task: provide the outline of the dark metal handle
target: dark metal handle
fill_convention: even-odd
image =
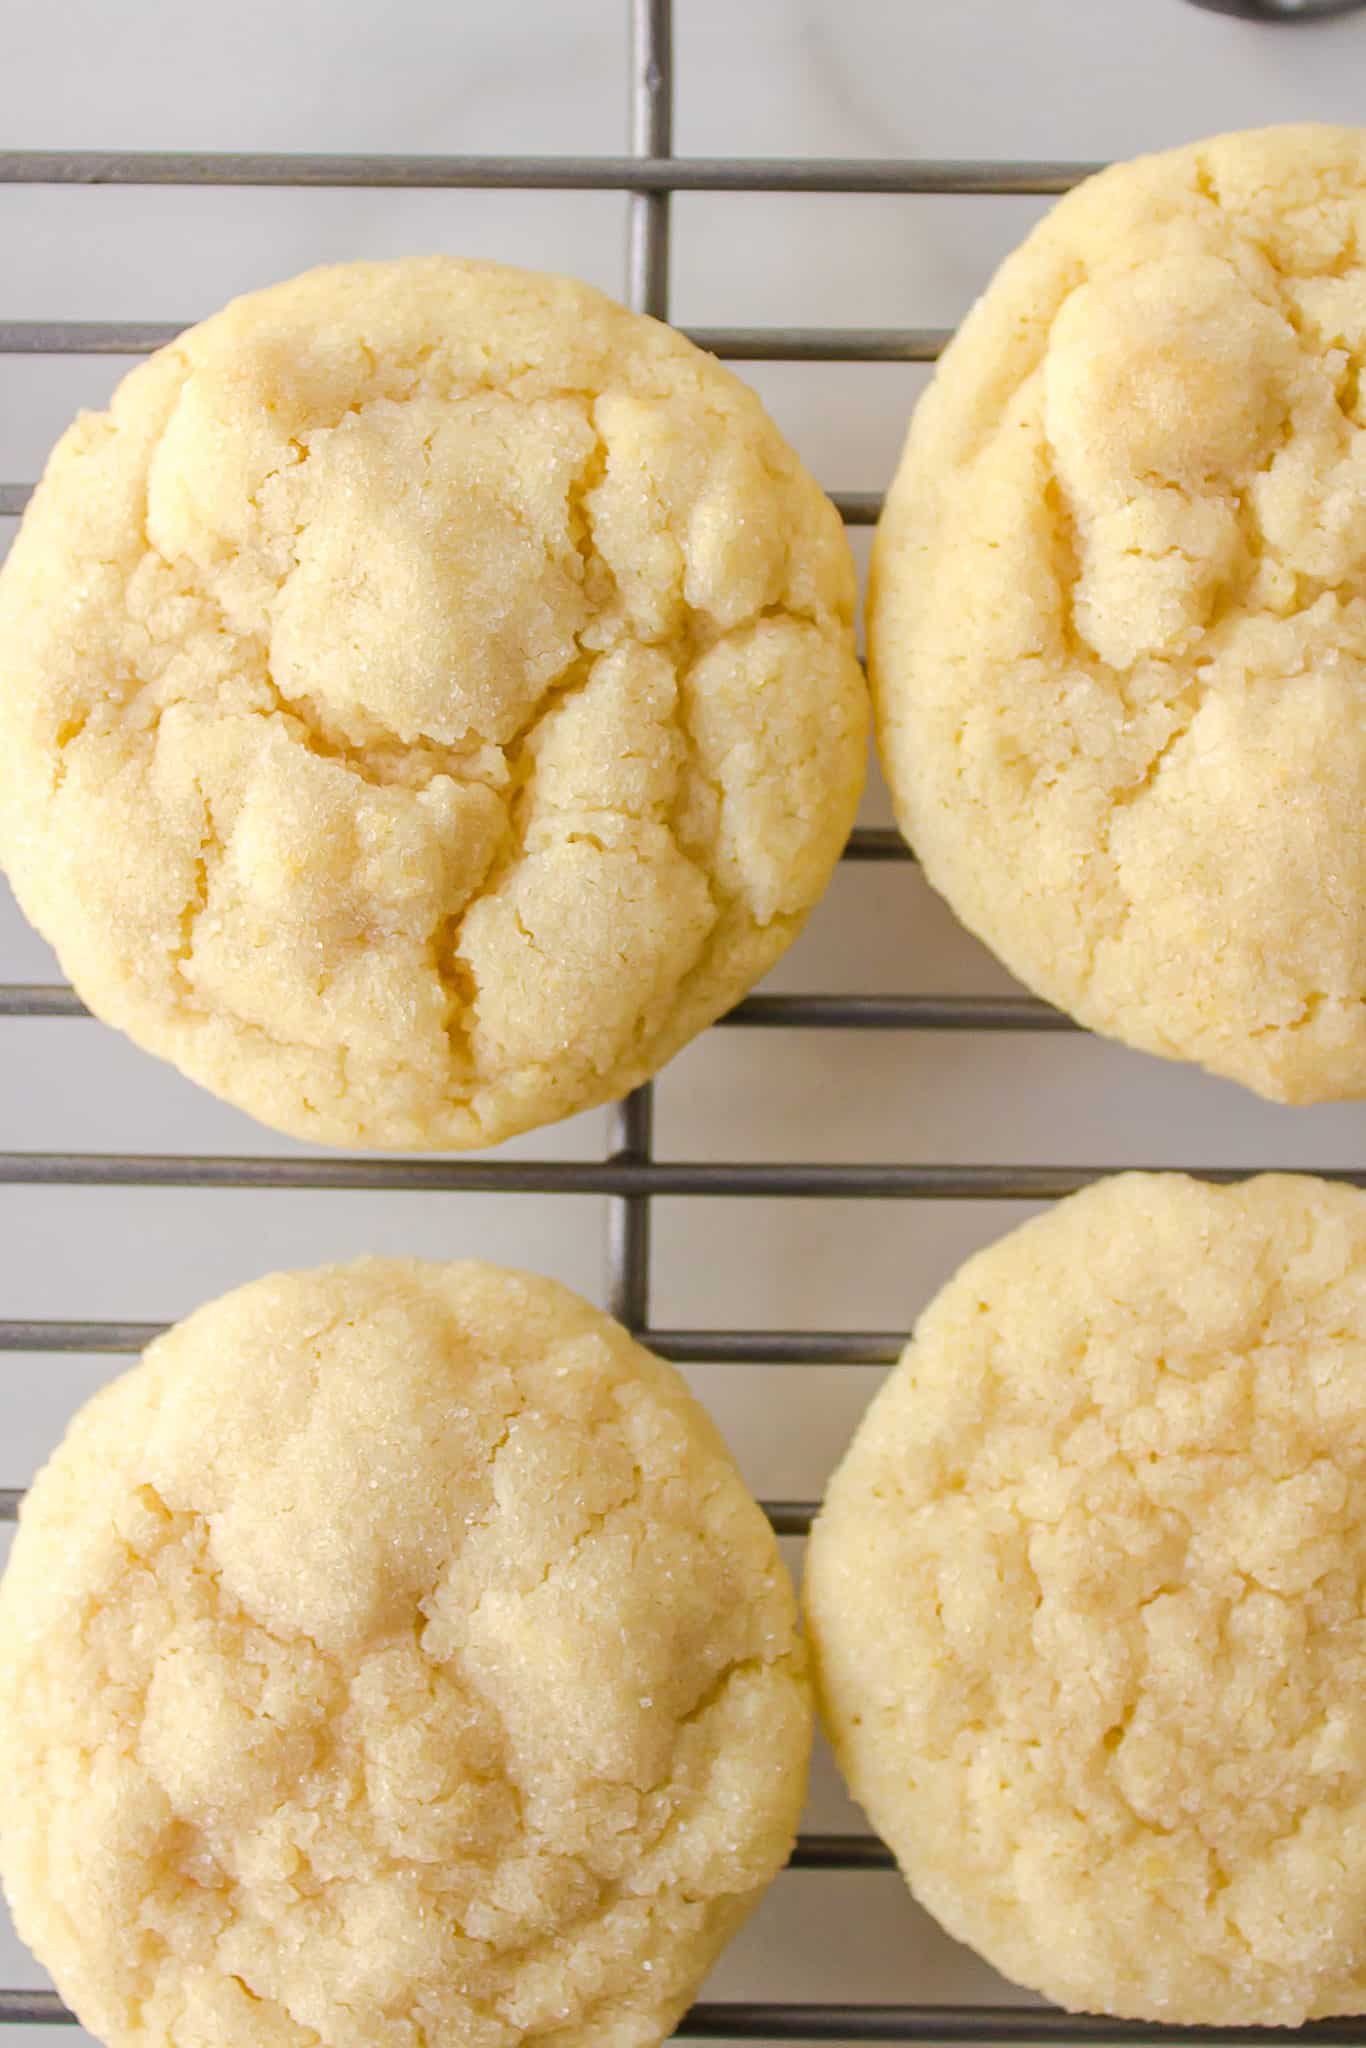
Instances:
[[[1295,22],[1344,15],[1366,6],[1366,0],[1191,0],[1191,3],[1204,9],[1258,22]]]

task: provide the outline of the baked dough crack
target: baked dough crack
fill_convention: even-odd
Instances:
[[[130,374],[107,416],[86,416],[59,445],[0,577],[8,681],[0,721],[15,767],[0,793],[0,849],[19,895],[90,1007],[234,1102],[294,1135],[370,1147],[483,1145],[624,1094],[739,998],[779,955],[823,889],[851,826],[863,775],[866,700],[853,649],[854,569],[838,518],[741,383],[678,335],[568,281],[437,258],[324,270],[238,302]],[[216,840],[201,859],[205,804]]]
[[[1366,1093],[1366,721],[1366,425],[1360,419],[1359,364],[1366,359],[1366,275],[1357,252],[1366,149],[1360,130],[1302,127],[1231,136],[1109,170],[1065,198],[1005,265],[951,344],[916,415],[875,545],[868,635],[882,751],[901,824],[932,883],[1021,980],[1088,1026],[1154,1053],[1195,1060],[1276,1100],[1311,1101]]]

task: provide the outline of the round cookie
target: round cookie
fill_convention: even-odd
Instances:
[[[622,1095],[738,999],[789,944],[828,879],[853,819],[865,768],[866,692],[853,652],[854,571],[838,517],[745,386],[680,335],[566,279],[441,257],[325,268],[238,301],[131,372],[106,414],[79,418],[55,451],[1,575],[0,854],[22,905],[94,1012],[264,1122],[307,1139],[381,1147],[474,1147]]]
[[[668,2035],[705,1971],[788,1855],[804,1789],[811,1712],[791,1590],[771,1532],[712,1425],[675,1373],[563,1287],[488,1266],[378,1260],[261,1280],[197,1311],[85,1407],[27,1497],[0,1595],[0,1867],[17,1925],[84,2024],[115,2048],[518,2048],[651,2048]]]
[[[1018,977],[1092,1028],[1159,1055],[1192,1060],[1280,1101],[1366,1094],[1366,409],[1358,379],[1366,351],[1366,131],[1309,126],[1229,136],[1108,170],[1067,196],[1004,265],[948,350],[915,418],[876,542],[869,620],[870,661],[883,757],[901,821],[933,884]]]
[[[1177,2023],[1283,2024],[1366,2008],[1366,1195],[1305,1177],[1270,1176],[1221,1190],[1178,1176],[1130,1174],[1089,1188],[969,1260],[928,1309],[835,1476],[808,1552],[805,1600],[821,1707],[846,1776],[925,1907],[1006,1974],[1071,2008]]]

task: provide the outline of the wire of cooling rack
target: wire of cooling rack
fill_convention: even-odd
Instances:
[[[0,1185],[527,1192],[608,1196],[607,1293],[611,1309],[657,1353],[676,1362],[792,1366],[891,1364],[902,1333],[657,1329],[650,1322],[650,1206],[655,1196],[1042,1200],[1066,1195],[1111,1169],[1106,1167],[829,1165],[659,1161],[653,1150],[652,1091],[647,1084],[614,1109],[605,1159],[595,1162],[0,1153]],[[671,0],[631,0],[631,155],[620,157],[200,154],[119,152],[0,152],[0,184],[29,184],[613,190],[627,194],[627,298],[635,310],[668,317],[670,197],[677,192],[1058,195],[1099,166],[1067,163],[675,158],[672,152],[673,85]],[[1366,2022],[1339,2019],[1291,2029],[1173,2029],[1025,2006],[702,2003],[681,2024],[679,2038],[740,2041],[1019,2044],[1019,2048],[1122,2048],[1150,2041],[1314,2041],[1366,2048]],[[722,1021],[732,1027],[996,1032],[1075,1030],[1072,1021],[1032,997],[753,995]],[[949,337],[943,329],[709,328],[689,330],[699,344],[732,361],[931,362]],[[0,354],[141,354],[179,331],[159,322],[0,322]],[[0,1320],[0,1353],[134,1355],[164,1326],[144,1323]],[[890,1871],[888,1849],[870,1835],[803,1835],[788,1866],[795,1872]],[[0,984],[0,1019],[86,1019],[88,1014],[72,990],[58,985]],[[0,1989],[0,2024],[74,2024],[55,1992]],[[910,860],[896,832],[862,828],[848,842],[846,861]],[[769,1500],[763,1504],[778,1534],[804,1536],[818,1503]],[[833,494],[847,525],[873,525],[882,501],[875,491]],[[33,485],[0,482],[0,518],[21,514]],[[0,1522],[16,1518],[23,1490],[0,1487]],[[1209,1168],[1205,1178],[1234,1181],[1242,1171]],[[1328,1175],[1366,1186],[1366,1171]]]

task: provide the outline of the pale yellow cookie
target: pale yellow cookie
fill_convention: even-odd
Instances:
[[[803,1794],[811,1716],[791,1589],[769,1528],[713,1427],[676,1375],[608,1319],[554,1283],[485,1266],[378,1260],[261,1280],[197,1311],[85,1407],[27,1498],[0,1594],[0,1868],[18,1927],[84,2024],[114,2048],[646,2048],[666,2038],[711,1963],[787,1856]]]
[[[916,416],[877,540],[868,628],[881,747],[901,822],[934,885],[1019,978],[1093,1028],[1163,1056],[1193,1060],[1279,1100],[1302,1101],[1366,1094],[1366,410],[1358,380],[1366,352],[1366,131],[1302,126],[1229,136],[1109,170],[1065,198],[1003,267],[949,349]]]
[[[809,1547],[805,1596],[823,1714],[847,1778],[926,1908],[1007,1975],[1071,2008],[1179,2023],[1284,2024],[1366,2008],[1366,1194],[1306,1177],[1269,1176],[1221,1190],[1175,1175],[1128,1174],[1074,1196],[969,1260],[929,1307],[835,1475]]]
[[[476,1146],[623,1094],[739,998],[789,944],[826,882],[852,822],[864,771],[866,694],[853,651],[854,570],[838,517],[744,385],[676,333],[568,280],[439,257],[327,268],[238,301],[131,372],[105,415],[82,416],[58,445],[0,578],[0,855],[24,907],[92,1010],[269,1125],[325,1142],[412,1147]]]

